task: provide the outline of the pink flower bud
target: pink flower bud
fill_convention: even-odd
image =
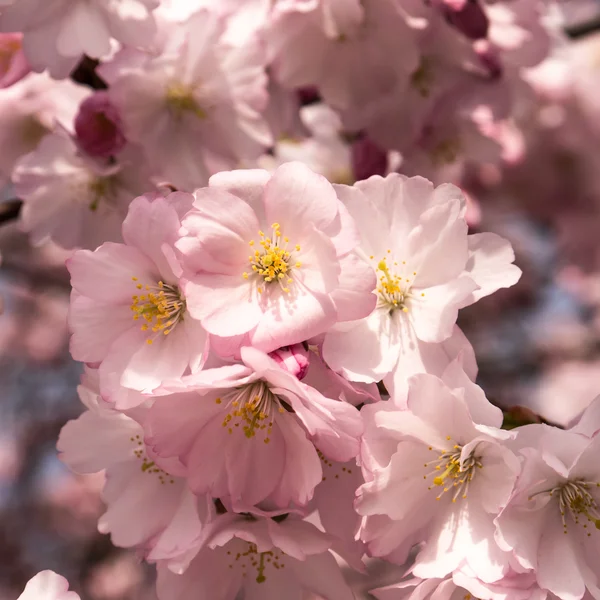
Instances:
[[[442,4],[443,8],[443,12],[448,22],[452,25],[468,38],[473,40],[482,39],[487,36],[489,21],[487,16],[477,0],[468,0],[462,7],[458,8],[451,2],[445,2]]]
[[[0,88],[6,88],[13,85],[27,75],[32,70],[22,50],[22,33],[4,33],[0,35]]]
[[[387,152],[379,147],[369,137],[365,136],[353,142],[351,149],[351,155],[352,167],[355,178],[358,181],[366,179],[373,175],[385,175],[388,168],[388,161]]]
[[[106,158],[114,155],[120,151],[127,142],[122,130],[121,120],[117,110],[111,103],[107,92],[99,91],[86,99],[81,105],[75,120],[75,130],[79,147],[91,156],[102,157]]]
[[[293,344],[295,345],[281,347],[268,355],[275,360],[279,366],[295,376],[300,380],[304,378],[307,373],[310,363],[308,352],[302,344]]]

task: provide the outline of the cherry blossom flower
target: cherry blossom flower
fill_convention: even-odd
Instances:
[[[315,486],[322,480],[322,470],[316,447],[325,456],[338,461],[347,461],[358,453],[362,424],[358,411],[348,403],[325,397],[255,348],[243,347],[241,353],[244,363],[208,369],[186,378],[178,385],[166,385],[161,391],[176,392],[156,399],[146,422],[146,440],[158,457],[158,465],[162,458],[178,457],[187,467],[190,487],[198,494],[209,493],[215,497],[231,497],[232,507],[251,506],[266,500],[279,508],[293,504],[304,505],[311,499]]]
[[[73,288],[69,320],[72,333],[71,352],[76,359],[91,363],[98,363],[102,392],[109,395],[122,386],[142,391],[151,391],[167,380],[177,379],[187,372],[193,372],[200,368],[206,356],[208,337],[198,321],[191,316],[186,308],[186,299],[180,287],[181,267],[172,244],[177,239],[181,215],[189,206],[193,198],[187,194],[177,192],[165,197],[140,196],[133,201],[123,225],[124,244],[106,243],[93,252],[86,250],[77,250],[67,262]]]
[[[324,531],[336,539],[330,547],[356,570],[363,571],[364,566],[361,560],[367,548],[357,535],[360,527],[361,518],[354,508],[355,492],[364,482],[364,478],[356,461],[338,462],[326,458],[320,451],[319,454],[322,465],[323,475],[321,483],[317,487],[311,504],[318,512],[319,522]]]
[[[100,74],[110,83],[109,97],[121,114],[127,138],[143,146],[147,159],[153,167],[178,188],[189,191],[206,184],[210,175],[218,171],[235,167],[240,160],[257,158],[272,142],[269,128],[260,113],[267,104],[265,65],[262,46],[255,37],[242,46],[234,46],[222,40],[226,24],[223,17],[213,10],[201,9],[184,23],[173,25],[168,29],[168,36],[158,56],[124,50],[100,69]]]
[[[21,218],[21,227],[30,234],[33,244],[40,245],[49,238],[67,249],[84,246],[95,248],[104,241],[121,239],[121,226],[129,204],[132,198],[153,187],[137,152],[133,149],[119,158],[119,163],[108,164],[85,157],[79,151],[73,139],[65,131],[58,131],[43,138],[35,151],[22,158],[15,167],[13,177],[16,193],[24,202]]]
[[[159,564],[157,590],[159,600],[210,600],[217,598],[232,600],[240,593],[248,600],[280,600],[284,598],[302,598],[304,593],[311,592],[326,600],[353,600],[354,595],[343,579],[339,567],[332,554],[328,552],[332,539],[314,526],[291,515],[278,520],[238,516],[227,514],[218,518],[214,525],[213,533],[199,550],[197,555],[183,574],[176,574]]]
[[[23,44],[26,55],[34,70],[42,72],[46,67],[54,77],[65,78],[83,54],[98,58],[109,54],[111,37],[131,46],[147,46],[156,29],[151,11],[159,5],[159,0],[116,0],[108,3],[103,0],[77,0],[73,1],[55,0],[19,0],[0,13],[0,30],[6,32],[24,32]]]
[[[418,66],[418,56],[414,34],[407,24],[404,15],[394,2],[382,2],[371,0],[321,0],[312,2],[282,2],[275,5],[268,33],[269,45],[274,56],[273,71],[276,78],[288,87],[317,86],[327,104],[340,110],[362,107],[378,97],[389,92],[399,79],[408,79],[410,72]],[[389,61],[391,55],[396,59]]]
[[[305,164],[315,172],[325,176],[331,183],[344,183],[351,184],[353,180],[351,169],[350,150],[349,143],[342,137],[342,124],[339,115],[326,105],[318,103],[303,107],[300,111],[300,117],[311,137],[307,138],[286,136],[279,140],[275,147],[273,155],[265,155],[257,162],[261,167],[272,170],[284,162],[299,161]]]
[[[56,124],[70,131],[79,105],[90,93],[89,88],[67,81],[55,81],[46,75],[30,74],[6,89],[0,89],[0,142],[2,149],[0,156],[0,183],[7,183],[12,177],[14,168],[19,158],[35,150],[41,140],[55,129]]]
[[[508,502],[520,467],[518,458],[503,444],[511,435],[497,428],[502,424],[502,412],[489,403],[480,388],[470,381],[455,361],[447,368],[443,380],[427,373],[410,377],[407,410],[399,411],[380,403],[364,407],[366,423],[362,454],[371,454],[365,476],[366,482],[357,493],[357,511],[367,517],[362,526],[362,539],[368,543],[371,553],[377,556],[391,556],[395,562],[404,562],[412,546],[423,541],[424,546],[417,556],[413,571],[418,578],[445,577],[465,562],[482,581],[495,582],[508,572],[511,557],[494,543],[494,518]]]
[[[540,587],[548,590],[563,600],[583,599],[587,589],[593,596],[597,594],[600,571],[597,560],[600,538],[600,472],[598,460],[600,448],[600,436],[588,437],[579,433],[541,425],[529,425],[517,434],[517,443],[522,446],[523,470],[510,501],[496,520],[498,543],[508,551],[512,552],[522,567],[534,570]]]
[[[62,429],[57,446],[62,460],[77,473],[94,473],[102,470],[106,471],[106,483],[101,495],[108,508],[100,518],[98,528],[101,533],[110,533],[112,542],[121,547],[142,547],[152,557],[185,551],[200,533],[202,525],[211,515],[212,502],[204,504],[188,490],[186,480],[176,475],[183,472],[183,467],[174,459],[169,472],[157,467],[150,451],[143,442],[143,430],[138,420],[142,422],[148,407],[136,408],[130,415],[116,410],[113,405],[102,400],[99,394],[97,373],[88,371],[78,391],[81,400],[88,409],[80,417],[67,423]]]
[[[219,174],[211,178],[209,187],[196,191],[194,207],[182,222],[187,233],[176,245],[185,257],[185,267],[191,274],[185,289],[189,310],[213,336],[238,339],[238,346],[244,343],[268,352],[280,347],[300,342],[324,332],[335,323],[365,316],[374,308],[375,298],[371,292],[375,284],[374,272],[368,265],[351,252],[357,241],[355,226],[326,179],[299,163],[285,163],[272,174],[259,170],[243,170]]]
[[[466,205],[465,199],[459,189],[448,184],[434,188],[431,182],[419,177],[407,178],[393,173],[385,178],[374,176],[352,187],[336,186],[338,195],[358,224],[362,239],[361,250],[378,274],[378,284],[374,291],[377,297],[376,309],[365,319],[337,325],[328,332],[323,347],[324,358],[332,368],[352,380],[373,381],[394,373],[384,381],[400,391],[410,373],[419,372],[422,364],[441,373],[450,360],[460,353],[452,350],[458,346],[468,347],[454,328],[459,309],[500,288],[513,285],[520,277],[520,270],[511,263],[514,257],[510,244],[495,234],[469,235],[464,217]],[[432,356],[426,344],[438,344],[445,341],[449,345],[445,351],[435,350]]]
[[[370,591],[378,600],[464,600],[474,597],[471,589],[463,587],[451,578],[443,579],[429,579],[409,578],[400,582]],[[493,585],[491,586],[479,586],[476,597],[482,600],[527,600],[546,600],[547,592],[537,588],[527,589],[503,588],[499,586]]]
[[[50,570],[46,570],[38,573],[32,578],[27,583],[24,590],[17,600],[80,600],[79,594],[68,590],[69,584],[65,578]]]

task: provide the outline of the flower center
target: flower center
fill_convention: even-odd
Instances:
[[[285,410],[279,398],[271,391],[266,382],[261,380],[236,389],[221,397],[216,398],[215,403],[227,402],[228,411],[224,418],[222,426],[228,428],[229,434],[233,434],[234,429],[241,428],[249,440],[262,433],[264,443],[268,444],[270,440],[269,436],[271,433],[276,412],[283,413]]]
[[[594,498],[589,491],[589,487],[600,487],[600,483],[580,480],[575,480],[564,483],[549,490],[545,490],[532,495],[530,499],[539,494],[548,493],[551,497],[558,496],[558,502],[563,526],[564,534],[568,533],[566,518],[568,510],[576,524],[580,524],[581,517],[585,517],[585,522],[581,523],[584,529],[588,529],[588,523],[593,523],[596,529],[600,529],[600,513],[599,508]],[[591,532],[587,532],[588,537],[591,536]]]
[[[206,111],[197,103],[193,93],[193,88],[180,84],[173,84],[167,88],[166,95],[166,100],[169,110],[176,119],[181,119],[185,113],[191,113],[200,119],[204,119],[208,116]]]
[[[412,73],[410,81],[413,88],[424,98],[429,97],[434,80],[433,66],[431,58],[427,57],[422,57],[419,67]]]
[[[146,454],[142,438],[140,434],[136,434],[135,436],[131,435],[130,440],[134,445],[135,447],[133,451],[134,456],[141,461],[140,470],[149,475],[156,475],[161,485],[168,483],[172,485],[176,482],[173,477],[161,469],[157,467],[155,463],[148,458]]]
[[[259,231],[258,250],[256,240],[249,241],[250,246],[256,248],[252,254],[248,258],[253,273],[245,272],[241,275],[247,280],[252,276],[267,284],[277,282],[283,292],[290,294],[289,284],[293,283],[292,269],[298,269],[302,266],[301,262],[292,260],[292,252],[288,250],[289,238],[281,235],[279,223],[273,223],[271,237],[266,236],[263,231]],[[261,295],[265,289],[259,284],[256,289]],[[300,251],[300,246],[295,244],[294,251]]]
[[[156,334],[168,335],[183,318],[186,310],[186,304],[179,291],[177,286],[164,283],[160,281],[155,285],[144,285],[137,283],[138,290],[146,292],[141,295],[133,295],[131,307],[134,321],[141,319],[145,322],[140,326],[142,331],[150,331]],[[153,343],[153,338],[149,337],[146,341],[149,345]],[[138,277],[131,277],[134,282],[138,281]]]
[[[101,200],[109,198],[114,195],[115,185],[115,179],[111,177],[95,177],[89,184],[89,192],[92,197],[92,200],[89,205],[89,210],[93,212],[97,211]]]
[[[231,546],[232,550],[228,550],[227,554],[230,560],[230,568],[237,567],[241,569],[243,576],[247,576],[247,569],[255,569],[257,574],[255,579],[257,583],[263,583],[267,578],[265,573],[269,567],[279,570],[284,568],[285,564],[283,560],[285,555],[281,550],[275,547],[271,550],[265,552],[259,553],[255,544],[239,540],[235,540]]]
[[[476,456],[474,451],[465,459],[461,461],[462,446],[455,444],[452,449],[443,451],[436,460],[425,463],[425,468],[434,465],[434,470],[424,475],[424,479],[433,474],[433,485],[427,489],[434,489],[434,486],[442,488],[442,490],[436,499],[440,499],[444,493],[454,490],[452,502],[456,502],[458,497],[467,498],[469,485],[475,475],[477,469],[483,468],[480,456]],[[433,450],[432,446],[428,449]]]
[[[459,155],[462,151],[462,145],[460,140],[457,136],[452,138],[444,139],[437,143],[430,151],[430,156],[434,165],[441,166],[452,164],[456,161]]]
[[[376,290],[378,294],[378,306],[388,308],[390,313],[398,309],[408,313],[407,300],[412,296],[411,291],[412,284],[417,273],[415,270],[412,273],[413,280],[404,273],[407,269],[405,260],[400,263],[393,261],[391,267],[396,267],[400,274],[400,276],[390,268],[390,261],[385,257],[377,263],[376,270],[379,280]],[[388,254],[392,251],[388,249]],[[421,292],[421,296],[426,295]]]

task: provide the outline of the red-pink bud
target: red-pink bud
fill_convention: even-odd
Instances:
[[[388,156],[386,151],[381,148],[366,135],[354,141],[351,147],[351,159],[354,176],[357,181],[366,179],[373,175],[385,175],[388,168]]]
[[[294,344],[294,345],[282,347],[270,353],[269,356],[275,360],[281,367],[297,377],[300,380],[306,376],[310,362],[308,352],[302,344]]]
[[[455,8],[451,2],[443,2],[442,5],[444,14],[448,22],[452,25],[468,38],[474,40],[486,38],[489,26],[489,21],[487,16],[483,9],[477,0],[468,0],[461,8]]]
[[[75,120],[75,129],[78,144],[82,150],[91,156],[106,158],[114,155],[122,149],[126,142],[122,129],[121,120],[116,107],[111,103],[107,91],[98,91],[82,102]]]

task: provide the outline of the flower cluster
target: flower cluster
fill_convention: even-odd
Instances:
[[[547,57],[554,29],[543,7],[534,0],[467,1],[361,0],[5,0],[0,1],[0,106],[0,139],[4,140],[0,173],[24,203],[21,223],[36,245],[50,239],[66,248],[95,248],[105,240],[120,241],[120,225],[132,197],[150,191],[164,191],[164,184],[189,192],[206,185],[212,174],[245,166],[272,169],[289,160],[302,160],[331,181],[345,184],[399,168],[406,176],[423,175],[436,182],[455,180],[470,164],[499,164],[511,144],[504,133],[514,107],[523,102],[527,71]],[[95,87],[68,82],[67,76]]]
[[[458,188],[400,175],[374,176],[353,186],[334,185],[299,162],[290,162],[273,171],[241,170],[219,173],[195,193],[178,192],[140,196],[132,201],[122,229],[123,243],[105,242],[97,250],[76,250],[67,263],[73,287],[69,320],[72,356],[88,364],[79,394],[88,411],[63,429],[58,444],[63,460],[78,472],[107,471],[103,497],[108,507],[98,526],[119,546],[134,547],[158,567],[158,594],[166,600],[193,597],[232,597],[240,588],[261,598],[311,591],[327,599],[350,597],[331,550],[358,568],[364,552],[404,559],[412,546],[435,537],[456,518],[445,500],[470,497],[455,505],[465,513],[464,536],[468,536],[475,518],[489,544],[494,544],[493,519],[508,501],[521,465],[511,447],[513,436],[499,429],[502,417],[470,379],[476,372],[471,347],[455,323],[459,309],[500,288],[513,285],[520,276],[509,243],[493,234],[468,235],[464,197]],[[482,561],[481,553],[462,541],[453,560],[439,558],[447,548],[420,553],[447,576],[473,554]],[[402,507],[399,486],[411,486],[410,506]],[[391,398],[382,402],[376,383],[384,380]],[[487,490],[485,506],[466,509]],[[489,561],[505,554],[493,545],[489,548]],[[495,565],[491,577],[503,578],[507,570]]]
[[[0,137],[8,148],[0,157],[0,175],[22,201],[20,223],[36,245],[51,240],[69,251],[71,355],[86,366],[78,392],[86,411],[63,427],[57,446],[63,461],[77,473],[106,472],[99,530],[156,566],[158,600],[318,598],[344,600],[354,597],[340,565],[362,572],[366,555],[410,567],[409,579],[372,592],[382,600],[475,597],[488,600],[600,598],[600,402],[593,403],[569,430],[538,423],[503,429],[503,415],[476,383],[477,367],[472,346],[457,324],[460,310],[520,280],[511,243],[494,233],[471,233],[472,205],[452,180],[469,165],[495,165],[506,155],[509,120],[528,71],[548,55],[552,31],[545,10],[533,0],[226,0],[0,0],[0,105]]]

